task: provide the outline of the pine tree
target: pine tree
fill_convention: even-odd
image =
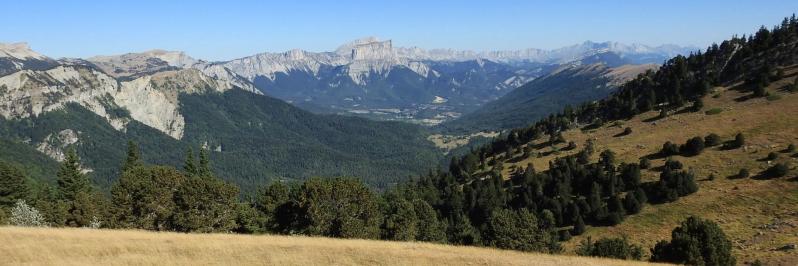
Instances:
[[[784,176],[788,173],[789,169],[787,165],[783,163],[776,163],[776,164],[769,168],[765,171],[766,176],[773,178],[783,177]]]
[[[489,221],[486,236],[490,245],[498,248],[519,250],[524,251],[551,252],[555,252],[559,251],[556,241],[556,235],[549,229],[539,225],[539,222],[536,216],[525,209],[517,211],[504,209],[500,209],[493,212]]]
[[[603,204],[602,198],[601,195],[601,185],[595,182],[593,182],[591,188],[590,194],[587,200],[590,207],[591,212],[594,212],[600,208]]]
[[[580,235],[584,233],[586,229],[586,226],[581,216],[578,216],[575,223],[571,233],[573,235]]]
[[[663,144],[660,154],[662,156],[669,156],[678,155],[679,153],[679,149],[678,145],[675,144],[670,141],[668,141]]]
[[[197,176],[199,173],[199,169],[195,160],[193,149],[189,147],[186,153],[186,156],[184,164],[184,170],[188,176]]]
[[[173,218],[176,208],[174,201],[174,194],[186,180],[185,175],[172,167],[156,166],[154,167],[137,167],[123,173],[111,189],[111,208],[113,227],[128,228],[163,231],[170,230],[177,230]]]
[[[88,178],[81,172],[80,167],[79,159],[74,149],[69,148],[67,151],[65,157],[57,174],[57,180],[58,188],[62,200],[69,201],[74,201],[79,193],[88,193],[91,191],[91,187]]]
[[[678,264],[697,265],[735,265],[736,260],[732,253],[732,248],[731,243],[720,227],[714,222],[690,216],[687,220],[683,221],[679,227],[675,228],[672,232],[672,238],[670,242],[666,241],[660,241],[651,251],[652,254],[651,261],[658,262],[666,262]]]
[[[447,235],[449,238],[449,242],[453,244],[466,245],[481,245],[482,243],[480,232],[473,226],[467,216],[460,213],[456,213],[449,222],[449,226],[447,228]]]
[[[733,142],[733,147],[736,148],[743,147],[741,146],[745,145],[745,137],[742,133],[738,133],[735,137],[735,139]]]
[[[641,205],[634,194],[635,193],[627,193],[625,197],[624,198],[624,207],[626,211],[630,214],[635,214],[639,213],[641,209]]]
[[[210,165],[210,157],[209,152],[206,148],[202,148],[200,149],[199,158],[199,166],[197,169],[197,174],[200,176],[205,177],[212,176],[213,174]]]
[[[389,209],[384,222],[383,229],[383,237],[390,240],[405,241],[414,241],[418,233],[418,218],[411,202],[399,197],[390,197],[386,199],[389,205]]]
[[[142,166],[139,150],[137,145],[131,140],[128,144],[127,156],[125,162],[124,162],[121,170],[123,172],[127,171],[136,167]]]
[[[750,176],[750,174],[749,170],[745,168],[741,168],[738,173],[737,176],[739,178],[746,178]]]
[[[236,209],[238,191],[238,187],[224,182],[213,177],[205,178],[189,178],[178,187],[173,196],[175,205],[174,222],[177,231],[186,232],[200,232],[204,233],[215,232],[226,232],[236,228],[235,220],[237,216]]]
[[[30,186],[29,186],[27,177],[23,175],[21,171],[15,167],[5,162],[0,161],[0,211],[1,213],[3,208],[10,209],[19,200],[29,200]]]
[[[690,109],[692,110],[690,111],[696,112],[700,111],[704,106],[703,100],[700,97],[693,102],[693,104]]]
[[[680,152],[686,156],[694,156],[698,155],[702,152],[705,147],[704,140],[700,137],[694,137],[690,139],[685,143],[685,144],[680,147]]]
[[[753,90],[753,96],[756,97],[762,97],[767,96],[767,91],[765,88],[766,85],[762,83],[756,83]]]
[[[68,149],[64,160],[57,174],[57,181],[60,200],[64,202],[66,206],[67,214],[65,218],[65,225],[69,226],[78,227],[88,226],[99,214],[96,201],[99,200],[94,194],[88,178],[81,172],[79,159],[74,149]]]
[[[704,138],[704,144],[706,147],[710,147],[719,145],[721,144],[721,140],[720,136],[714,133],[711,133]]]
[[[259,191],[255,200],[255,207],[263,217],[263,229],[267,231],[281,233],[289,229],[294,219],[290,214],[284,213],[280,213],[280,210],[287,210],[287,204],[290,198],[291,189],[281,181],[275,181]]]
[[[438,216],[433,207],[425,201],[418,199],[413,200],[413,208],[418,219],[417,230],[418,228],[418,232],[416,239],[420,241],[435,242],[442,243],[446,241],[446,225],[438,219]]]

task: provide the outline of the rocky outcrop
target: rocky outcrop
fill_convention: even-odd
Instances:
[[[0,78],[0,115],[8,119],[38,116],[43,113],[61,109],[68,103],[76,103],[104,118],[115,128],[123,131],[131,119],[159,130],[176,139],[182,138],[185,125],[185,121],[179,110],[179,94],[184,93],[190,94],[195,93],[220,92],[242,87],[247,90],[257,92],[251,84],[240,78],[228,74],[216,73],[220,78],[214,78],[197,69],[166,70],[127,81],[120,81],[94,68],[81,65],[62,65],[46,71],[23,70]],[[115,111],[118,107],[129,111],[129,117],[118,117]]]
[[[50,134],[45,137],[36,147],[36,149],[55,160],[60,162],[64,160],[65,156],[64,149],[70,145],[76,144],[79,140],[79,136],[80,132],[77,132],[71,129],[66,129],[61,131],[56,134]]]

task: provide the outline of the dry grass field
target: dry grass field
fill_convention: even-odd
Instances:
[[[486,248],[452,246],[424,243],[334,239],[328,238],[292,236],[213,234],[189,234],[137,231],[60,228],[36,228],[0,227],[0,264],[5,265],[642,265],[647,263],[640,262],[568,256],[562,256],[499,250]]]
[[[739,264],[760,259],[768,265],[798,265],[798,251],[775,251],[788,244],[798,244],[798,164],[796,152],[787,153],[782,151],[791,143],[798,145],[798,94],[791,94],[779,89],[795,80],[798,71],[794,68],[787,70],[789,77],[771,84],[769,91],[778,97],[753,99],[742,101],[738,98],[748,94],[724,88],[716,88],[716,93],[704,98],[705,107],[700,113],[683,112],[657,120],[658,112],[649,112],[627,121],[612,123],[588,132],[577,129],[563,133],[565,139],[581,146],[576,150],[549,154],[540,158],[532,157],[513,163],[505,163],[505,176],[514,168],[532,163],[537,170],[547,169],[549,160],[578,151],[588,139],[593,139],[597,150],[611,149],[616,152],[618,160],[626,162],[638,162],[639,158],[658,152],[666,140],[681,144],[692,137],[716,133],[726,140],[733,139],[735,134],[742,132],[746,137],[746,146],[740,149],[722,150],[718,147],[707,148],[702,154],[692,157],[674,156],[696,173],[700,191],[670,204],[648,205],[640,214],[629,216],[620,226],[591,228],[584,235],[574,238],[564,245],[571,252],[586,236],[599,237],[627,235],[632,242],[642,244],[646,250],[660,240],[670,238],[670,231],[682,220],[691,215],[696,215],[716,221],[731,238]],[[785,162],[791,169],[787,177],[772,180],[730,179],[742,168],[748,168],[753,177],[775,162]],[[658,180],[659,171],[644,169],[644,180]],[[764,158],[771,152],[778,153],[779,159],[769,162]],[[663,165],[665,159],[652,160],[652,168]],[[626,136],[618,136],[627,126],[634,132]],[[719,107],[723,112],[711,115],[704,112]],[[711,181],[706,178],[711,174],[717,178]],[[547,148],[542,152],[552,151]]]

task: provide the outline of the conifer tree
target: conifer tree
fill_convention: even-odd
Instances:
[[[571,233],[573,235],[580,235],[584,233],[586,229],[586,226],[582,217],[580,216],[578,216],[575,223],[574,222],[574,227]]]
[[[556,237],[550,229],[539,225],[539,221],[536,216],[525,209],[517,211],[504,209],[500,209],[493,212],[488,223],[487,236],[489,236],[489,245],[504,249],[512,249],[526,251],[549,252],[555,252],[559,251],[556,242]]]
[[[721,140],[720,136],[714,133],[711,133],[704,138],[704,145],[707,147],[717,146],[717,145],[721,144]]]
[[[71,148],[67,150],[64,161],[63,161],[57,174],[57,182],[60,195],[62,200],[69,201],[74,201],[79,193],[90,193],[91,187],[88,178],[81,172],[79,159],[74,149]]]
[[[389,209],[383,225],[384,230],[383,237],[390,240],[407,241],[411,241],[415,240],[418,233],[418,218],[411,202],[399,197],[389,197],[387,200],[389,205]]]
[[[23,175],[21,171],[15,167],[5,162],[0,161],[0,212],[3,208],[8,209],[14,206],[18,200],[29,200],[30,187],[28,183],[27,177]]]
[[[137,145],[132,140],[128,142],[127,156],[122,168],[122,172],[127,171],[136,167],[142,166],[141,158],[140,157],[140,153]]]
[[[65,218],[65,225],[69,226],[78,227],[87,226],[100,214],[96,208],[96,199],[89,181],[87,177],[81,172],[79,159],[74,149],[71,148],[67,150],[65,158],[57,174],[57,181],[60,200],[65,203],[67,210],[67,214]]]
[[[437,214],[432,206],[425,201],[417,199],[413,201],[413,208],[418,219],[416,240],[432,242],[438,242],[442,243],[446,241],[445,224],[439,220]]]
[[[660,241],[651,251],[652,254],[651,261],[658,262],[667,262],[679,264],[696,265],[735,265],[736,260],[732,253],[732,246],[730,241],[720,227],[714,222],[690,216],[687,220],[683,221],[679,227],[675,228],[672,232],[672,238],[670,242],[666,241]]]
[[[186,156],[184,164],[184,170],[188,176],[196,176],[199,172],[197,164],[194,155],[193,150],[190,146],[186,152]]]
[[[632,192],[626,194],[624,198],[624,207],[626,211],[630,214],[637,214],[641,209],[641,204],[637,199],[637,197]]]
[[[735,139],[733,142],[733,147],[736,148],[743,147],[741,146],[745,145],[745,137],[742,133],[738,133],[735,137]]]
[[[704,106],[703,100],[700,97],[693,102],[693,104],[690,109],[692,110],[690,111],[696,112],[700,111]]]
[[[210,165],[210,157],[209,152],[206,148],[202,148],[200,149],[199,158],[199,166],[197,169],[197,174],[200,176],[205,177],[212,176],[213,174]]]

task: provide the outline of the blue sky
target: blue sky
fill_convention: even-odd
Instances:
[[[373,36],[393,40],[395,45],[428,48],[447,48],[481,50],[536,48],[550,49],[582,42],[586,40],[632,42],[654,45],[666,43],[705,46],[733,35],[754,32],[761,25],[771,26],[780,23],[781,19],[798,11],[798,1],[610,1],[531,1],[482,1],[416,0],[258,1],[41,1],[27,0],[22,1],[4,1],[0,18],[0,42],[27,42],[36,50],[52,57],[84,57],[146,50],[156,48],[185,51],[195,57],[212,60],[232,59],[261,52],[277,52],[297,48],[313,51],[329,51],[341,44],[360,37]]]

